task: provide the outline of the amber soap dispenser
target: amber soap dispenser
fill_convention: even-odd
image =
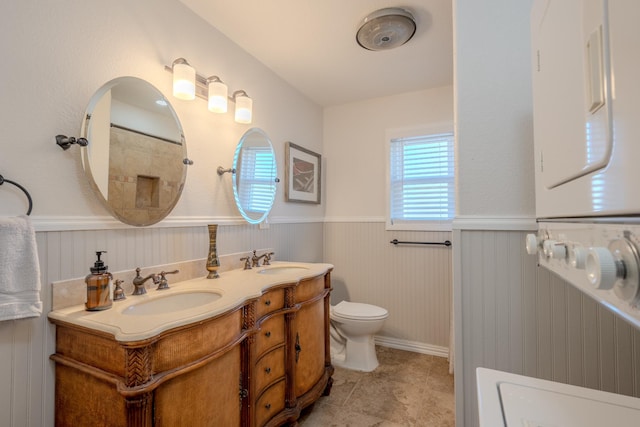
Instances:
[[[93,267],[90,268],[91,274],[87,275],[85,279],[87,287],[87,296],[85,304],[86,310],[91,311],[97,311],[111,308],[112,304],[111,284],[112,276],[107,270],[109,269],[100,258],[105,251],[96,251],[97,259]]]

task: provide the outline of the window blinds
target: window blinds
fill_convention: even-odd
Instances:
[[[390,158],[390,207],[391,223],[405,221],[447,221],[453,218],[455,211],[453,140],[453,133],[435,134],[391,139]]]
[[[248,147],[243,150],[241,163],[239,180],[244,184],[237,187],[242,188],[242,192],[239,196],[245,206],[247,211],[252,212],[264,213],[270,208],[275,194],[275,188],[273,185],[273,181],[275,174],[275,160],[272,152],[270,148],[258,147]]]

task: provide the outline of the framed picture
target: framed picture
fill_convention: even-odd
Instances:
[[[321,203],[321,155],[318,154],[290,142],[286,142],[285,149],[286,164],[285,173],[285,200],[289,202],[297,202],[319,204]]]

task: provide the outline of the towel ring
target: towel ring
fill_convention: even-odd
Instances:
[[[26,215],[29,216],[32,210],[32,205],[33,205],[31,196],[27,190],[24,187],[17,183],[13,181],[6,179],[1,175],[0,176],[0,185],[1,185],[5,182],[12,184],[17,187],[21,190],[23,191],[27,198],[29,203],[28,211],[27,211]]]

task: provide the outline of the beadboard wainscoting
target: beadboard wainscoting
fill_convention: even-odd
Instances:
[[[3,362],[0,367],[0,427],[52,427],[54,422],[54,367],[49,357],[55,350],[55,331],[45,315],[51,310],[52,302],[51,282],[81,277],[89,273],[89,267],[93,265],[96,250],[104,250],[108,252],[103,258],[111,271],[128,270],[137,266],[152,266],[207,257],[209,245],[208,229],[204,226],[166,228],[134,228],[80,231],[40,231],[36,233],[42,284],[41,296],[44,308],[43,317],[0,322],[0,352]],[[271,247],[276,251],[275,259],[310,262],[322,262],[323,223],[270,224],[268,230],[250,225],[223,225],[218,228],[217,244],[220,255]]]
[[[403,241],[428,241],[441,242],[451,239],[451,232],[386,231],[384,222],[377,221],[359,222],[325,222],[324,241],[324,261],[335,265],[332,275],[332,304],[344,299],[355,302],[367,303],[383,307],[390,312],[375,342],[386,346],[446,357],[449,349],[452,277],[452,247],[416,245],[394,245],[389,242],[394,239]]]
[[[456,347],[455,379],[456,385],[456,419],[460,426],[478,426],[478,420],[475,371],[477,367],[484,367],[581,386],[640,397],[640,331],[546,269],[537,266],[536,257],[526,254],[524,242],[527,231],[473,230],[456,230],[454,234],[455,282],[454,286]]]

